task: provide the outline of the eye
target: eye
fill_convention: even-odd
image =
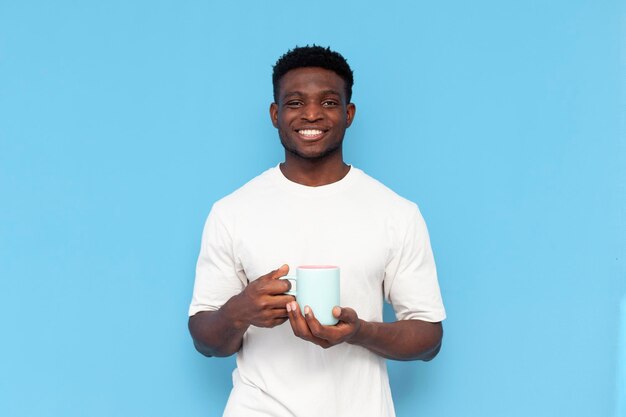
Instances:
[[[338,106],[339,103],[335,100],[326,100],[322,102],[322,106],[325,107],[334,107]]]
[[[301,101],[297,100],[291,100],[287,102],[286,103],[285,105],[290,108],[296,108],[301,107],[303,103]]]

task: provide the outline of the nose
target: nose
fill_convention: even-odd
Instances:
[[[309,103],[302,107],[301,119],[311,122],[317,121],[323,118],[323,114],[321,105],[314,103]]]

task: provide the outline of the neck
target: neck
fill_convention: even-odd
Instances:
[[[345,177],[350,170],[350,166],[344,163],[341,151],[335,153],[332,157],[317,159],[305,159],[286,151],[285,156],[285,162],[280,164],[280,168],[284,176],[291,181],[308,186],[321,186],[330,184],[339,181]]]

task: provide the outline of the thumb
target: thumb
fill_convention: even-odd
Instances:
[[[346,307],[344,308],[337,306],[335,306],[332,311],[334,317],[341,321],[348,323],[352,323],[357,321],[358,317],[355,310]]]
[[[288,274],[289,270],[289,266],[287,264],[283,264],[283,265],[271,273],[271,278],[273,279],[277,279]]]

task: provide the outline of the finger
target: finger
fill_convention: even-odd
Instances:
[[[299,337],[303,338],[310,341],[313,339],[312,335],[305,319],[301,312],[297,302],[293,301],[288,304],[288,312],[290,321],[295,334]]]
[[[263,313],[258,323],[261,323],[257,326],[262,327],[270,327],[270,328],[283,323],[289,319],[287,313],[285,309],[280,310],[279,308],[274,310],[268,310]]]
[[[289,270],[289,266],[285,264],[278,268],[267,273],[259,277],[257,280],[262,280],[275,279],[279,277],[283,276],[287,274]]]
[[[269,319],[264,322],[259,326],[262,327],[270,328],[283,324],[286,320],[287,322],[287,318],[277,318],[273,319]]]
[[[288,304],[288,309],[290,316],[290,322],[295,335],[303,339],[313,343],[325,349],[332,346],[334,344],[323,338],[316,337],[311,331],[308,324],[308,319],[303,316],[296,302]],[[292,310],[292,306],[296,306],[296,310]],[[310,309],[306,310],[310,312]]]
[[[258,320],[254,322],[254,325],[258,327],[270,328],[282,324],[289,319],[286,317],[282,317],[278,314],[271,314],[267,313],[260,316]]]
[[[289,266],[286,264],[284,264],[276,270],[272,271],[271,275],[269,276],[273,279],[277,279],[288,274],[289,270]]]
[[[283,318],[287,319],[288,318],[288,314],[287,309],[283,307],[284,308],[276,308],[272,310],[272,313],[274,317],[279,318]]]
[[[268,320],[272,320],[276,318],[288,318],[288,313],[284,305],[283,307],[277,308],[266,309],[261,312],[261,316],[265,319]]]
[[[298,327],[297,320],[294,309],[291,302],[288,302],[286,306],[287,313],[292,330],[294,334],[294,335],[299,336],[299,329]]]
[[[270,280],[265,282],[264,288],[267,293],[270,294],[276,295],[285,293],[291,289],[291,282],[287,279],[279,279],[280,277],[276,279],[270,278]]]
[[[351,308],[345,307],[341,307],[337,306],[333,308],[333,316],[337,318],[340,321],[351,324],[356,322],[358,318],[356,311]]]
[[[314,314],[312,309],[308,306],[305,306],[305,319],[309,329],[312,334],[317,337],[324,339],[328,339],[328,335],[326,330],[317,319]]]
[[[299,313],[299,308],[296,302],[292,300],[292,302],[287,303],[286,307],[291,327],[294,334],[295,335],[302,338],[306,336],[306,332],[302,331],[304,330],[301,321],[303,320]]]
[[[282,318],[278,318],[274,319],[273,323],[273,327],[274,326],[280,325],[284,323],[289,319],[286,317]]]
[[[284,309],[287,303],[294,300],[293,296],[283,295],[269,295],[265,294],[258,297],[254,303],[258,311],[270,311],[274,309],[279,308]]]

